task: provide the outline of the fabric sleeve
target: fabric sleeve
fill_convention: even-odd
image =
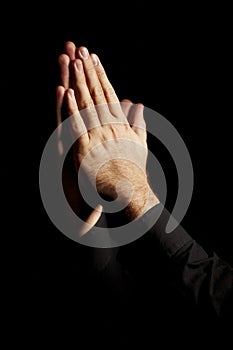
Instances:
[[[205,312],[214,314],[218,317],[229,317],[233,320],[233,271],[232,267],[213,252],[208,252],[189,235],[180,224],[170,233],[166,233],[166,227],[170,214],[165,208],[161,209],[161,203],[148,211],[141,219],[150,228],[141,241],[135,245],[137,253],[135,258],[132,247],[130,252],[123,248],[119,251],[118,259],[125,264],[131,259],[140,259],[140,245],[144,247],[144,251],[148,250],[150,257],[147,262],[153,265],[157,259],[153,260],[153,255],[156,256],[160,253],[163,260],[163,268],[167,274],[170,281],[185,297],[189,299],[199,308]],[[159,211],[162,212],[157,220],[154,219]],[[155,224],[151,226],[151,223],[155,220]],[[130,266],[134,266],[131,261]]]

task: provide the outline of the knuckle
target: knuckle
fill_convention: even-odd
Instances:
[[[74,86],[74,90],[76,91],[79,96],[81,92],[86,90],[86,84],[85,80],[76,80],[73,85]]]
[[[91,65],[86,68],[86,69],[89,76],[96,75],[95,67],[92,65]]]
[[[102,69],[101,68],[98,72],[98,76],[101,81],[106,82],[106,80],[107,80],[105,71]]]
[[[108,131],[110,135],[112,135],[116,140],[119,136],[119,134],[117,126],[113,125],[115,124],[110,124],[108,127]]]
[[[115,98],[116,94],[115,96],[115,92],[113,88],[111,87],[113,86],[107,86],[105,89],[105,94],[107,98],[111,100]]]
[[[79,105],[82,109],[91,107],[93,106],[93,102],[91,98],[80,98],[79,101]]]
[[[104,93],[102,88],[101,85],[97,85],[93,86],[90,90],[90,93],[93,99],[97,99],[102,98],[104,97]]]

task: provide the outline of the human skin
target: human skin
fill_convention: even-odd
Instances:
[[[81,167],[86,179],[101,196],[113,200],[118,199],[124,207],[123,212],[129,221],[137,219],[152,207],[160,202],[151,189],[148,180],[146,172],[146,166],[148,151],[146,139],[146,127],[143,115],[143,104],[134,105],[130,100],[124,100],[120,103],[116,94],[108,79],[100,60],[96,54],[89,54],[87,48],[83,47],[76,48],[74,43],[68,41],[65,46],[65,54],[60,55],[59,59],[61,84],[57,89],[57,113],[60,118],[61,105],[64,104],[68,115],[71,116],[71,130],[74,137],[80,136],[73,146],[74,163],[77,172]],[[94,225],[101,213],[102,207],[97,206],[87,220],[90,226]]]

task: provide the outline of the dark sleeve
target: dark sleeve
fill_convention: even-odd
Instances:
[[[166,227],[170,214],[164,207],[161,214],[155,223],[143,237],[144,250],[148,248],[148,253],[152,257],[148,260],[153,266],[153,255],[161,254],[163,261],[163,270],[166,265],[165,271],[168,275],[168,278],[171,282],[180,292],[200,309],[205,312],[215,314],[217,317],[232,318],[233,314],[233,269],[228,263],[224,261],[213,252],[208,252],[201,246],[179,225],[170,233],[166,233]],[[151,223],[157,215],[158,211],[161,211],[161,205],[157,205],[146,213],[141,219],[146,226],[151,227]],[[124,247],[119,253],[118,259],[124,263],[133,258],[132,248],[130,255]],[[140,259],[140,255],[137,254],[136,260]],[[140,242],[138,242],[137,251],[140,246]]]

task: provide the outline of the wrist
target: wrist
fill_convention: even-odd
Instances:
[[[159,204],[159,200],[152,190],[148,182],[146,171],[134,163],[122,159],[120,160],[113,160],[101,167],[97,177],[97,188],[98,192],[104,199],[115,200],[119,197],[119,201],[124,204],[123,215],[126,217],[127,221],[132,221],[138,218],[148,211],[151,208],[157,204]],[[114,172],[111,170],[114,169]]]
[[[134,194],[132,199],[127,206],[124,211],[124,213],[127,217],[129,221],[132,221],[137,219],[143,215],[149,210],[156,205],[158,205],[160,202],[158,198],[153,192],[150,187],[148,183],[146,183],[146,185],[139,188],[135,188]]]

